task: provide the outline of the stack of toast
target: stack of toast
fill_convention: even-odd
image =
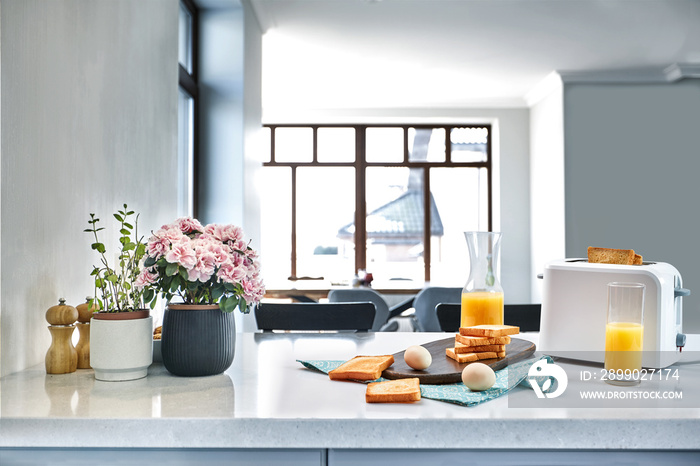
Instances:
[[[519,327],[506,325],[479,325],[470,327],[461,327],[455,337],[455,346],[452,348],[446,348],[446,353],[448,357],[460,363],[464,363],[487,359],[503,358],[506,354],[505,346],[511,342],[511,335],[519,334]]]
[[[643,256],[637,253],[632,249],[617,249],[593,247],[588,247],[588,263],[595,263],[616,264],[625,265],[643,265]]]

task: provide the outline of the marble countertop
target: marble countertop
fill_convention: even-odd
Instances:
[[[520,385],[500,398],[470,408],[428,399],[410,404],[367,404],[364,400],[365,385],[359,383],[330,381],[326,375],[304,368],[296,359],[330,359],[345,360],[359,354],[392,354],[412,344],[421,344],[451,336],[443,333],[279,334],[238,333],[234,364],[222,375],[189,379],[170,375],[161,364],[152,364],[145,379],[125,382],[96,382],[92,370],[80,370],[72,374],[46,375],[43,364],[0,379],[0,447],[265,448],[361,448],[612,449],[700,449],[700,344],[700,337],[691,336],[681,361],[672,367],[681,374],[674,380],[647,384],[644,390],[672,389],[683,393],[683,403],[642,401],[631,407],[597,407],[575,399],[576,381],[571,382],[559,404],[537,399],[532,389]],[[573,373],[600,370],[600,365],[563,361],[556,361]],[[588,388],[606,389],[604,382],[588,382]],[[522,334],[518,337],[537,342],[537,334]]]

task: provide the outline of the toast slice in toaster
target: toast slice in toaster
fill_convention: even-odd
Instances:
[[[632,249],[616,249],[593,247],[588,247],[588,262],[595,263],[615,264],[626,265],[631,265],[635,264],[635,251]]]

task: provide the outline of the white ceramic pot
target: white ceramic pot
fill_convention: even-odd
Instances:
[[[145,313],[145,317],[129,316],[137,318],[115,320],[95,315],[91,318],[90,335],[90,364],[94,370],[96,379],[104,381],[121,381],[132,380],[146,377],[148,368],[153,360],[153,343],[152,331],[153,319],[147,311],[136,311]],[[133,312],[120,314],[137,314]]]

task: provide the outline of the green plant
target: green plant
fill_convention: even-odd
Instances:
[[[137,281],[140,274],[140,264],[145,255],[146,246],[138,236],[138,214],[128,210],[127,204],[123,204],[123,209],[113,214],[115,219],[119,222],[119,241],[121,245],[116,261],[116,266],[112,267],[107,257],[105,245],[99,239],[98,234],[104,227],[98,227],[99,219],[92,212],[88,223],[91,227],[83,231],[93,234],[94,240],[90,247],[99,254],[101,266],[93,266],[91,274],[94,278],[95,296],[88,303],[99,311],[116,312],[131,311],[145,308],[144,303],[154,301],[155,291],[150,287],[136,287]],[[130,218],[135,215],[133,225]]]

